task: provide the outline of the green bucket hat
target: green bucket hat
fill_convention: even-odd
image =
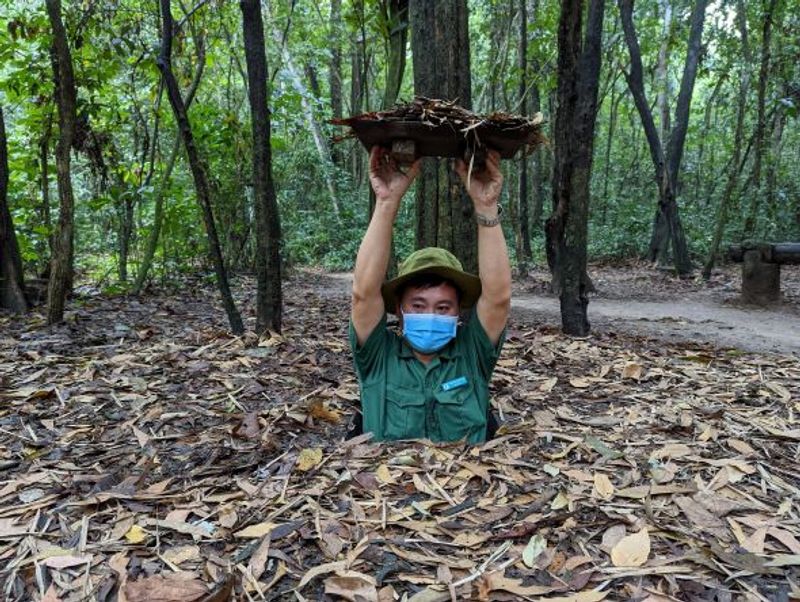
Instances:
[[[426,247],[418,250],[409,255],[406,260],[400,263],[397,277],[384,283],[382,287],[382,294],[386,311],[394,314],[399,300],[398,293],[407,282],[422,274],[431,274],[440,276],[454,283],[461,293],[460,306],[462,310],[471,308],[475,304],[481,293],[481,282],[478,277],[463,271],[461,262],[451,253],[445,249],[436,247]]]

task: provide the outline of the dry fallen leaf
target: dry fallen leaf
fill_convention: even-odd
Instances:
[[[350,602],[378,602],[378,592],[374,580],[366,575],[355,575],[351,574],[346,576],[337,575],[326,578],[324,582],[324,590],[326,594],[338,596]]]
[[[576,388],[580,388],[582,389],[592,387],[593,381],[587,378],[573,378],[569,380],[569,381],[572,386]]]
[[[198,546],[190,545],[172,547],[162,552],[162,557],[177,566],[182,563],[190,560],[195,561],[199,560],[201,556],[200,548]]]
[[[650,552],[650,538],[646,526],[636,533],[624,537],[615,544],[611,551],[611,559],[614,566],[621,567],[635,567],[642,566],[648,559]]]
[[[298,457],[296,466],[298,470],[306,472],[310,470],[320,463],[322,459],[323,453],[321,448],[305,448],[300,453]]]
[[[235,537],[246,538],[260,538],[270,533],[276,526],[274,523],[268,522],[264,522],[252,525],[251,525],[235,533]]]
[[[155,575],[142,578],[135,581],[128,581],[125,587],[125,593],[129,602],[193,602],[208,594],[208,588],[200,581],[193,578],[187,578],[177,575]]]
[[[594,491],[597,495],[599,497],[604,500],[609,500],[614,496],[615,489],[608,476],[603,473],[597,472],[594,476]]]
[[[138,544],[143,542],[149,535],[148,531],[147,533],[140,525],[133,524],[128,530],[124,537],[129,543],[134,544]]]
[[[41,598],[40,602],[61,602],[61,598],[58,595],[54,584],[51,584],[47,591],[46,591],[44,596]]]
[[[270,536],[265,535],[257,548],[254,552],[249,561],[248,566],[253,579],[257,581],[261,577],[264,572],[268,557],[270,545]]]
[[[390,470],[386,464],[382,464],[378,466],[375,472],[375,476],[381,483],[386,484],[391,484],[395,482],[395,480],[392,476]]]
[[[259,423],[258,414],[254,412],[250,412],[245,414],[240,424],[233,429],[233,435],[240,438],[256,440],[261,438],[261,428]]]
[[[540,534],[536,534],[531,537],[522,554],[522,559],[525,565],[529,568],[533,568],[535,561],[547,547],[547,540]]]
[[[545,602],[599,602],[603,600],[608,596],[609,592],[605,591],[587,590],[589,591],[580,592],[569,596],[553,597],[541,598],[540,601]]]
[[[333,410],[326,406],[322,399],[316,399],[309,405],[309,414],[313,417],[333,424],[337,424],[341,422],[341,411]]]
[[[641,365],[633,362],[630,362],[625,365],[622,371],[622,379],[632,379],[639,380],[642,375],[643,369]]]

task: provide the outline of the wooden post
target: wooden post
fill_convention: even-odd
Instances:
[[[781,297],[780,290],[780,263],[770,263],[762,261],[762,252],[758,249],[744,250],[742,269],[742,299],[745,303],[763,306],[779,302]]]

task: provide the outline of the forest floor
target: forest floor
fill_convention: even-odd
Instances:
[[[365,437],[342,441],[358,392],[347,346],[348,287],[346,277],[303,271],[287,281],[284,335],[230,337],[213,286],[191,279],[175,290],[151,291],[140,298],[104,297],[87,290],[71,301],[64,326],[45,328],[42,313],[0,317],[0,596],[5,600],[113,600],[174,602],[240,600],[409,600],[416,602],[468,600],[794,600],[800,596],[800,365],[797,349],[800,271],[784,271],[785,304],[775,310],[753,310],[736,306],[736,268],[723,268],[710,283],[678,280],[639,264],[591,267],[599,293],[590,303],[593,336],[574,340],[559,333],[556,301],[546,294],[546,274],[534,270],[517,283],[512,323],[493,381],[493,402],[503,424],[497,438],[481,446],[416,442],[373,444]],[[235,287],[248,327],[253,328],[253,282],[244,278]]]

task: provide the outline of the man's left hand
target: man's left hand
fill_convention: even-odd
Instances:
[[[503,177],[500,167],[500,154],[494,150],[489,150],[484,167],[478,171],[475,167],[469,175],[469,166],[465,161],[458,159],[454,166],[475,206],[476,211],[485,214],[495,210],[502,189]]]

